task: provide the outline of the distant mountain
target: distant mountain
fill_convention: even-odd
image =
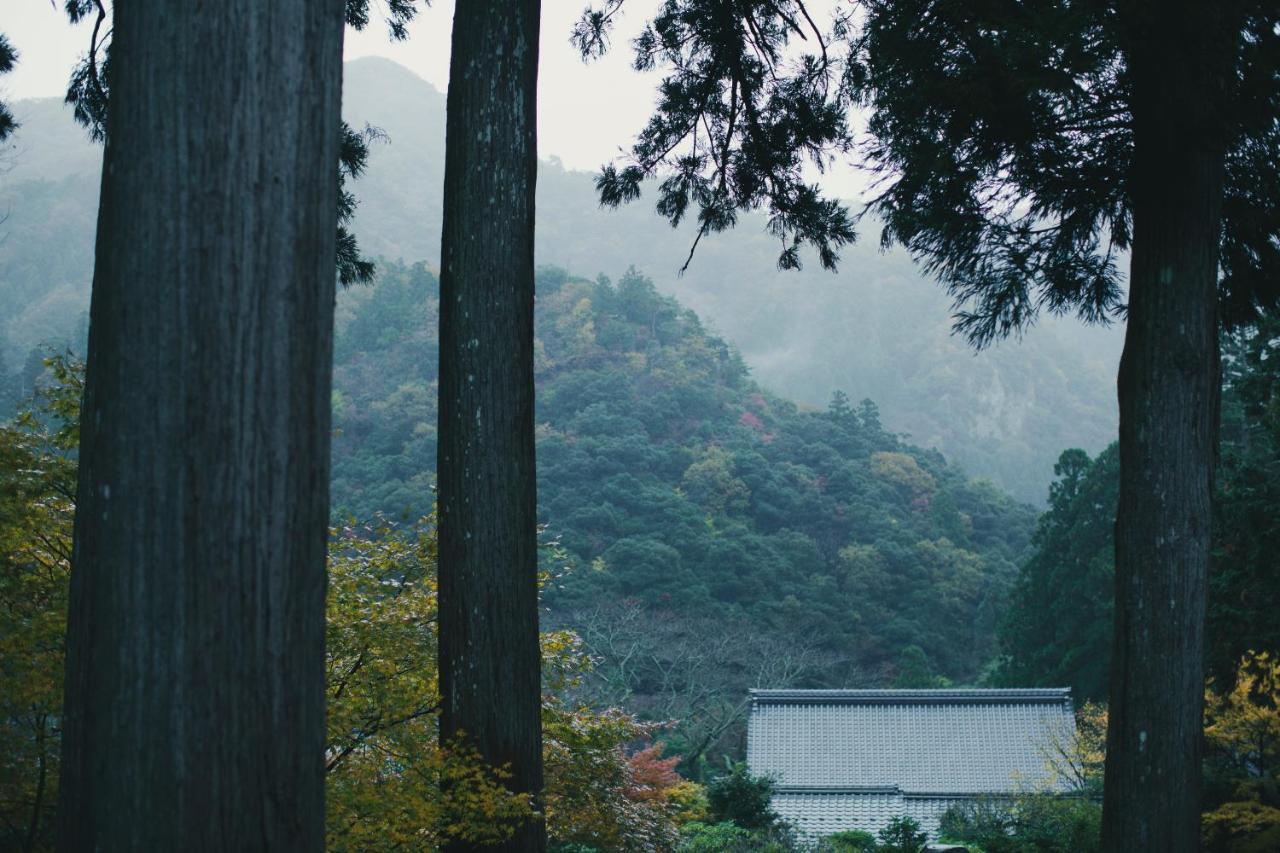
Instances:
[[[986,476],[1025,500],[1042,503],[1059,451],[1074,445],[1096,453],[1116,435],[1114,379],[1121,339],[1119,329],[1086,329],[1067,319],[1044,322],[1024,338],[978,354],[950,335],[948,298],[900,252],[880,253],[875,232],[846,252],[836,276],[815,268],[792,274],[775,270],[777,244],[764,234],[759,219],[748,217],[731,233],[704,239],[687,275],[676,277],[693,235],[668,229],[645,198],[619,211],[600,211],[589,174],[566,171],[553,157],[539,173],[537,250],[539,262],[586,274],[618,274],[632,265],[654,276],[663,290],[680,298],[737,347],[759,381],[804,404],[823,407],[836,389],[878,401],[887,427],[909,435],[913,444],[936,448],[974,474]],[[15,151],[0,159],[8,171],[0,175],[0,240],[0,358],[13,370],[33,345],[74,335],[88,302],[99,156],[56,99],[17,102],[20,129]],[[345,112],[349,122],[382,128],[389,141],[374,146],[368,172],[354,187],[362,202],[354,228],[367,254],[431,262],[439,254],[445,97],[410,71],[387,60],[370,58],[347,63]]]

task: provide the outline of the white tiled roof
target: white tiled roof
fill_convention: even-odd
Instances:
[[[1047,751],[1055,740],[1062,742],[1074,734],[1073,706],[1068,689],[1002,690],[850,690],[835,691],[753,690],[747,756],[752,773],[775,778],[774,809],[805,835],[816,836],[854,827],[875,832],[895,815],[910,815],[931,831],[949,803],[971,796],[1058,788],[1062,784],[1047,764]]]

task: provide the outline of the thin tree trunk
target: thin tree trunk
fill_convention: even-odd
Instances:
[[[31,815],[23,848],[24,851],[36,850],[36,840],[41,828],[44,806],[44,800],[48,771],[48,752],[50,748],[47,739],[47,720],[44,715],[40,715],[37,722],[36,735],[37,761],[38,770],[37,785],[32,804]]]
[[[1231,31],[1207,3],[1185,2],[1178,5],[1134,3],[1127,10],[1135,142],[1132,181],[1134,228],[1128,322],[1118,384],[1120,411],[1120,486],[1116,535],[1116,604],[1103,822],[1104,849],[1114,852],[1199,850],[1204,631],[1218,389],[1217,278],[1224,167],[1220,116],[1222,72],[1231,55]]]
[[[115,5],[109,122],[99,213],[71,582],[59,834],[61,850],[317,850],[323,847],[324,637],[325,550],[329,477],[330,392],[343,0],[224,0],[208,3],[133,0]]]
[[[534,197],[536,170],[536,84],[539,26],[538,0],[459,0],[454,17],[448,100],[441,277],[438,483],[439,519],[439,667],[442,698],[441,738],[446,744],[460,732],[488,763],[509,768],[508,787],[517,792],[541,793],[540,661],[538,632],[533,350]],[[542,821],[522,825],[501,849],[538,852],[546,846]]]

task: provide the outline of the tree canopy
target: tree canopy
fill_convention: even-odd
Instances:
[[[1132,241],[1132,154],[1131,73],[1124,54],[1125,26],[1114,2],[1043,0],[1018,5],[960,0],[859,0],[823,19],[800,0],[725,3],[718,0],[666,0],[631,41],[635,68],[664,70],[657,107],[622,165],[605,164],[597,181],[602,203],[613,206],[639,197],[644,179],[659,178],[657,213],[677,225],[695,203],[700,237],[735,225],[740,211],[768,208],[770,232],[783,239],[782,267],[798,265],[800,245],[812,244],[824,266],[835,266],[840,246],[853,239],[855,216],[800,175],[806,161],[823,168],[838,156],[857,161],[876,178],[863,211],[879,215],[884,245],[900,243],[945,284],[956,301],[958,328],[980,345],[1022,330],[1043,310],[1104,322],[1123,313],[1121,260]],[[1228,138],[1221,286],[1225,320],[1247,322],[1280,301],[1280,250],[1273,238],[1280,226],[1280,126],[1280,44],[1274,9],[1262,0],[1235,3],[1240,27],[1231,80],[1214,114]],[[610,48],[625,0],[609,0],[586,10],[571,37],[586,59]],[[856,107],[868,111],[865,129],[849,118]]]
[[[7,73],[12,70],[18,58],[17,52],[4,34],[0,32],[0,75]],[[7,104],[0,100],[0,142],[4,141],[16,130],[17,124]]]
[[[822,267],[835,269],[840,248],[854,239],[853,222],[846,205],[827,197],[803,175],[806,163],[824,167],[833,153],[850,151],[851,137],[846,115],[854,94],[836,46],[848,23],[843,12],[832,32],[812,18],[802,0],[750,0],[736,4],[714,0],[666,0],[632,43],[635,70],[664,69],[667,73],[660,87],[658,105],[622,166],[604,165],[597,184],[602,204],[613,206],[639,198],[643,180],[660,177],[656,210],[675,227],[691,212],[699,225],[689,260],[702,236],[732,228],[741,212],[766,208],[769,232],[781,241],[778,267],[793,270],[801,265],[800,247],[807,244],[817,251]],[[599,6],[586,8],[571,37],[585,60],[607,51],[623,0],[607,0]],[[794,45],[804,41],[805,49],[799,57],[789,55]]]
[[[1220,684],[1233,685],[1240,659],[1251,650],[1280,650],[1280,639],[1274,614],[1280,606],[1280,584],[1274,572],[1275,555],[1280,547],[1280,497],[1274,472],[1280,463],[1280,412],[1275,391],[1280,385],[1280,324],[1270,318],[1253,327],[1223,334],[1224,367],[1219,479],[1214,497],[1213,554],[1209,581],[1207,671]],[[1064,451],[1057,468],[1060,479],[1051,487],[1049,508],[1040,518],[1033,541],[1036,553],[1022,565],[1001,624],[1002,661],[995,678],[1005,686],[1071,684],[1077,696],[1106,700],[1110,665],[1114,559],[1113,538],[1119,474],[1117,449],[1114,445],[1092,459],[1079,450]]]

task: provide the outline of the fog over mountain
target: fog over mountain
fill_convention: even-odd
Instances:
[[[1045,318],[1023,338],[977,354],[950,332],[950,299],[900,251],[880,252],[875,223],[865,222],[858,243],[845,251],[837,275],[822,271],[814,258],[801,273],[776,271],[777,243],[763,231],[763,217],[745,218],[733,232],[704,238],[686,274],[677,275],[692,242],[692,231],[673,231],[653,212],[651,195],[615,212],[598,208],[591,174],[566,170],[548,151],[539,174],[537,248],[538,264],[562,267],[576,275],[617,277],[633,265],[694,310],[740,350],[758,382],[809,406],[824,406],[835,389],[878,403],[886,427],[909,435],[912,444],[936,448],[973,474],[986,476],[1024,500],[1042,504],[1055,460],[1067,446],[1098,452],[1116,436],[1114,378],[1122,340],[1121,328],[1086,328],[1073,319]],[[81,333],[91,274],[99,155],[56,98],[15,103],[22,126],[11,149],[0,156],[0,278],[0,355],[8,372],[18,369],[33,345],[62,342]],[[435,264],[439,251],[445,98],[429,84],[389,60],[368,58],[346,64],[346,116],[353,125],[379,127],[389,138],[373,145],[368,172],[353,187],[362,202],[354,228],[367,255]],[[585,106],[580,121],[592,121]]]

